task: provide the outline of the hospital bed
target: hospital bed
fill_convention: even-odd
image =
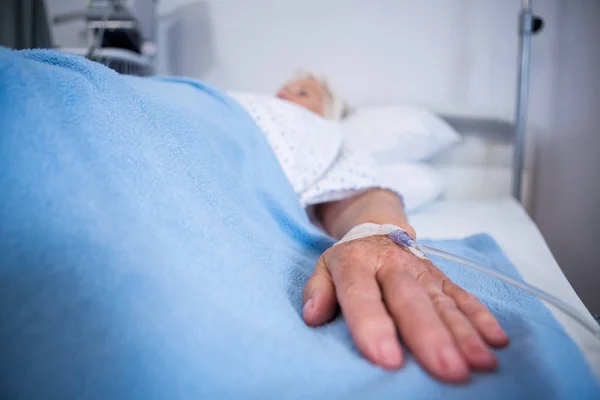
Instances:
[[[43,358],[32,359],[47,367],[48,360],[70,361],[70,373],[76,378],[82,376],[88,379],[93,386],[113,389],[101,379],[114,378],[113,371],[121,372],[116,378],[134,377],[128,381],[117,381],[117,386],[126,387],[136,393],[152,394],[159,397],[164,387],[181,389],[180,397],[195,391],[211,399],[227,393],[233,398],[232,392],[212,392],[202,387],[202,383],[206,386],[226,390],[226,383],[235,382],[233,389],[245,388],[250,393],[258,389],[254,383],[266,378],[281,386],[274,388],[280,390],[300,381],[315,378],[312,374],[326,378],[315,382],[314,388],[307,384],[298,389],[300,393],[326,389],[333,383],[342,382],[351,375],[355,384],[363,380],[371,385],[359,388],[374,387],[386,394],[386,386],[392,386],[397,376],[383,375],[358,357],[339,345],[337,339],[349,340],[339,319],[319,331],[316,336],[313,331],[307,333],[296,318],[287,319],[283,333],[270,324],[270,310],[260,309],[260,317],[266,318],[266,323],[258,318],[253,320],[242,313],[232,316],[229,308],[225,307],[227,295],[236,295],[219,278],[229,266],[219,265],[219,257],[239,257],[238,253],[247,257],[239,259],[237,266],[259,256],[271,277],[279,279],[283,277],[299,280],[290,271],[299,272],[296,264],[271,265],[273,260],[281,262],[278,258],[278,249],[289,236],[308,236],[301,228],[299,233],[289,228],[289,217],[284,210],[268,210],[282,220],[278,225],[269,220],[260,225],[254,225],[251,230],[245,230],[246,226],[242,223],[241,235],[233,237],[215,235],[210,227],[198,226],[198,222],[205,223],[198,215],[209,215],[223,205],[210,198],[202,204],[204,208],[187,201],[184,190],[190,189],[182,185],[172,192],[166,191],[156,183],[167,184],[181,181],[189,171],[184,169],[183,175],[179,163],[169,164],[175,160],[191,158],[195,160],[198,153],[187,152],[195,143],[192,135],[186,138],[183,146],[162,135],[161,127],[179,132],[193,132],[206,127],[199,125],[186,126],[180,122],[197,112],[198,108],[188,109],[183,99],[172,98],[173,103],[181,103],[179,108],[169,105],[169,92],[160,92],[160,107],[153,108],[157,104],[132,101],[122,105],[131,114],[119,121],[125,125],[119,127],[122,137],[113,137],[108,130],[112,128],[101,116],[102,112],[87,114],[88,109],[73,104],[75,121],[91,119],[95,125],[105,128],[107,133],[98,135],[100,144],[108,146],[109,151],[94,151],[86,155],[93,159],[98,157],[116,162],[123,170],[131,172],[112,176],[112,180],[130,185],[131,199],[107,195],[104,190],[113,188],[114,181],[102,179],[113,164],[104,165],[104,170],[91,170],[93,179],[79,175],[76,167],[66,173],[98,196],[77,202],[79,196],[86,196],[76,187],[70,188],[68,182],[54,181],[57,188],[65,188],[73,196],[67,197],[66,202],[74,201],[73,210],[85,207],[81,215],[76,212],[71,214],[75,222],[59,219],[54,228],[82,221],[81,217],[91,214],[97,217],[86,223],[100,232],[99,243],[107,248],[106,255],[114,257],[111,261],[120,266],[154,264],[168,267],[180,265],[185,273],[190,273],[189,260],[196,260],[201,257],[211,257],[216,268],[208,268],[204,275],[193,275],[188,282],[178,282],[174,285],[171,276],[162,276],[150,290],[131,278],[136,276],[134,271],[117,281],[110,275],[92,283],[89,296],[74,304],[66,303],[62,310],[66,317],[73,318],[72,310],[82,307],[93,310],[92,317],[111,311],[111,306],[128,304],[128,311],[140,312],[146,316],[140,320],[134,312],[114,322],[116,327],[105,327],[93,319],[91,328],[82,335],[84,339],[92,338],[99,333],[102,340],[103,329],[116,329],[121,338],[123,332],[118,330],[124,326],[128,335],[132,327],[136,335],[121,347],[111,347],[111,343],[98,347],[94,341],[90,347],[86,347],[85,340],[80,343],[77,335],[77,325],[69,324],[69,319],[65,317],[65,327],[55,331],[52,325],[49,330],[60,338],[55,347],[66,350],[58,354],[52,353],[53,349],[34,347],[38,344],[30,344]],[[446,116],[446,120],[464,137],[461,143],[438,155],[430,162],[446,180],[447,188],[442,198],[411,213],[410,219],[422,239],[459,239],[483,232],[488,233],[498,244],[526,281],[556,295],[576,307],[581,313],[586,314],[586,309],[562,273],[535,225],[527,215],[522,205],[510,197],[512,149],[512,125],[503,121]],[[175,296],[184,304],[188,299],[198,295],[198,289],[207,281],[212,284],[213,295],[210,310],[203,310],[215,320],[221,322],[220,318],[230,318],[226,324],[206,325],[206,332],[198,331],[193,319],[201,313],[197,310],[187,310],[182,313],[178,307],[164,309],[161,296],[175,292]],[[590,333],[562,313],[551,308],[553,314],[582,352],[587,362],[600,377],[600,343]],[[501,398],[503,393],[492,375],[477,380],[474,392],[476,398],[481,398],[484,394],[490,398]],[[244,136],[239,143],[233,139],[229,144],[230,153],[226,152],[225,156],[232,157],[235,163],[245,163],[245,151],[257,145]],[[275,235],[269,234],[265,240],[271,247],[259,243],[250,249],[230,248],[231,244],[264,231],[279,233]],[[43,213],[44,207],[56,207],[67,216],[71,210],[67,206],[57,205],[46,199],[39,206],[41,211],[31,210],[31,216],[25,217],[26,227],[33,221],[43,221],[47,217]],[[126,292],[107,292],[115,297],[107,296],[97,303],[97,287],[107,283],[111,289],[117,283],[136,295],[142,289],[143,297],[133,296]],[[415,382],[434,390],[437,395],[430,398],[438,398],[448,390],[457,398],[461,398],[460,389],[438,386],[419,375]],[[286,295],[269,300],[269,307],[277,310],[288,307],[289,299],[297,300],[298,292],[291,286]],[[38,383],[43,388],[66,387],[64,377],[58,374]],[[224,170],[219,170],[215,174],[242,187],[255,176],[245,176],[242,180]],[[84,284],[88,272],[93,275],[98,270],[97,259],[84,254],[82,259],[90,269],[79,274]],[[255,203],[250,195],[241,202],[234,202],[236,207],[251,207],[242,219],[243,223],[250,215],[261,214],[254,209]],[[137,230],[134,235],[122,235],[127,229],[127,225],[139,225],[140,217],[151,235],[150,241],[143,242],[149,233]],[[237,268],[233,280],[238,284],[242,282],[253,282],[254,277],[243,268]],[[233,308],[254,311],[253,306],[260,303],[255,296],[235,304]],[[45,300],[48,305],[57,299],[47,297],[47,293],[33,291],[27,286],[33,302]],[[216,116],[221,112],[223,104],[235,109],[227,100],[221,100],[222,105],[215,102],[205,102],[206,110],[214,110]],[[253,354],[253,345],[280,345],[276,351],[258,354]],[[89,366],[82,357],[92,354],[91,363],[97,363],[97,376],[83,374]],[[14,370],[20,372],[18,367],[29,374],[33,373],[23,368],[28,365],[16,353],[7,353],[6,359],[15,359],[20,362]],[[68,157],[67,162],[82,168],[88,168],[87,159],[76,156]],[[189,355],[219,354],[222,349],[226,355],[222,360],[216,357],[208,364],[204,358],[194,358]],[[31,180],[36,182],[35,163],[30,171],[25,167],[22,176],[24,184]],[[44,157],[49,166],[38,175],[48,174],[51,180],[53,172],[52,163],[55,158],[47,153]],[[75,246],[89,239],[85,228],[81,228],[83,233],[69,238]],[[198,344],[197,338],[184,329],[178,331],[171,337],[173,327],[185,327],[196,334],[208,335],[202,343]],[[67,299],[71,291],[76,292],[80,288],[68,286],[57,297],[59,302]],[[377,392],[359,392],[351,393],[358,398],[378,398]],[[22,338],[8,335],[15,348],[27,342],[27,335]],[[33,325],[51,321],[58,316],[46,312]],[[241,345],[241,351],[228,349],[229,342],[220,337],[231,338]],[[108,110],[105,114],[111,117],[119,114],[118,106],[106,103]],[[312,358],[313,368],[304,368],[302,357],[309,357],[316,354],[318,359]],[[167,153],[167,158],[157,159],[165,164],[147,163],[148,158]],[[309,248],[300,253],[295,243],[291,248],[303,258],[315,249]],[[142,94],[157,94],[147,90],[139,81],[134,87]],[[249,330],[241,332],[230,331],[229,326],[234,328],[245,322]],[[245,370],[246,354],[255,355],[250,364],[253,370]],[[209,178],[195,183],[209,189],[212,183]],[[22,375],[12,372],[8,376],[15,381],[31,375]],[[17,230],[20,225],[14,223],[21,214],[14,213],[11,228]],[[211,93],[211,89],[196,83],[190,83],[206,93]],[[101,98],[103,86],[93,87],[95,95]],[[15,178],[9,182],[13,188],[23,190]],[[198,248],[214,250],[214,254],[197,253]],[[88,75],[93,78],[107,73],[101,71],[94,71]],[[211,169],[211,163],[202,164],[202,174]],[[97,133],[94,127],[84,126],[81,131]],[[155,198],[168,201],[158,204],[163,207],[153,207]],[[124,88],[116,88],[122,96],[131,96]],[[119,360],[122,364],[110,364],[107,370],[105,361]],[[142,152],[127,154],[130,145]],[[319,352],[341,357],[329,360]],[[61,149],[68,154],[74,148],[67,145]],[[148,109],[153,112],[149,116],[137,114]],[[286,309],[294,317],[298,317],[291,306]],[[179,236],[177,229],[182,229],[190,234]],[[210,332],[215,326],[223,331],[216,334]],[[46,241],[55,237],[47,236],[39,241],[45,245]],[[268,365],[281,365],[280,369],[273,371]],[[209,142],[207,147],[214,150],[220,148]],[[414,362],[406,373],[415,373]],[[51,113],[45,117],[51,121],[57,121]],[[233,224],[239,224],[239,220],[234,218],[227,220]],[[83,98],[94,105],[95,97]],[[405,393],[405,398],[415,398],[414,393]],[[9,238],[8,231],[0,231],[4,238]],[[168,115],[173,113],[181,118],[169,119]],[[147,131],[152,134],[152,141],[146,140]],[[138,180],[148,184],[151,190],[139,184]],[[263,290],[263,282],[257,281],[256,286]],[[504,371],[500,368],[500,376],[515,371]],[[179,370],[172,370],[169,366],[186,367]],[[7,293],[19,293],[10,288],[5,288]],[[118,207],[113,207],[113,201],[122,201]],[[60,230],[52,232],[59,237],[64,232]],[[1,333],[12,332],[5,325]],[[76,351],[69,355],[70,348],[78,349],[82,355]],[[6,309],[0,308],[0,315],[5,315]],[[61,114],[62,109],[54,106],[54,110]],[[228,124],[242,123],[228,119]],[[19,315],[24,319],[29,315],[24,312]],[[83,324],[89,323],[90,319],[83,318]],[[138,348],[145,349],[142,353],[135,352]],[[84,139],[84,149],[90,149]],[[168,209],[177,203],[175,211]],[[592,316],[588,314],[589,322],[594,322]],[[214,152],[208,152],[207,156],[214,157]],[[176,338],[165,342],[164,337]],[[157,316],[168,319],[167,324]],[[116,246],[116,254],[109,253]],[[120,151],[110,154],[115,147]],[[218,226],[219,219],[211,221]],[[155,270],[148,271],[153,278]],[[200,173],[196,167],[192,174]],[[294,371],[295,375],[289,376],[289,371]],[[155,363],[148,366],[148,359]],[[236,113],[240,121],[245,119]],[[103,224],[106,218],[111,224]],[[401,385],[396,392],[400,396]],[[576,391],[566,392],[574,396]],[[42,188],[53,191],[54,187]],[[65,143],[73,145],[68,138]],[[127,325],[128,317],[133,322]],[[489,388],[498,388],[496,393]],[[64,97],[70,99],[68,91]],[[118,215],[120,219],[115,220],[114,215]],[[264,285],[268,292],[270,285]],[[81,71],[87,71],[86,67],[82,67]],[[50,241],[50,251],[54,244]],[[57,144],[50,141],[49,146]],[[259,185],[265,182],[253,182]],[[12,205],[17,209],[21,205]],[[552,385],[544,382],[540,385]],[[226,213],[224,218],[231,218]],[[33,310],[30,315],[37,315]],[[515,369],[520,366],[510,365]],[[70,109],[67,118],[72,114]],[[13,301],[17,296],[8,299]],[[115,229],[115,221],[119,229]],[[40,371],[34,369],[33,374]],[[60,370],[61,364],[55,369]]]
[[[237,103],[220,91],[195,80],[123,78],[108,69],[72,55],[49,52],[13,53],[0,47],[0,72],[11,77],[2,105],[3,141],[1,162],[0,300],[0,388],[17,398],[70,398],[75,393],[86,398],[188,398],[190,393],[207,398],[273,397],[273,393],[292,398],[324,398],[333,392],[342,398],[517,398],[532,393],[549,398],[594,398],[599,388],[579,351],[537,300],[484,276],[474,275],[445,263],[438,264],[456,283],[470,282],[469,289],[493,309],[514,342],[498,354],[501,368],[493,374],[479,374],[469,385],[454,387],[435,382],[409,357],[403,370],[391,374],[375,367],[357,353],[341,317],[318,329],[308,328],[299,317],[301,290],[319,255],[333,242],[310,222],[258,127]],[[444,200],[424,206],[410,216],[421,238],[461,238],[472,233],[489,232],[463,240],[434,241],[432,245],[478,257],[514,275],[512,264],[498,249],[493,237],[526,279],[584,309],[557,266],[532,222],[512,200]],[[555,314],[591,365],[598,358],[593,339],[565,318]]]

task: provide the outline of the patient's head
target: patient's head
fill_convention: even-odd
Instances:
[[[321,79],[310,73],[300,73],[297,77],[291,80],[279,89],[277,96],[282,99],[295,103],[327,119],[342,119],[344,112],[344,106],[338,103],[334,97],[325,80]]]

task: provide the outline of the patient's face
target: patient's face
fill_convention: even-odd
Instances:
[[[325,108],[325,103],[328,95],[326,91],[316,79],[300,79],[288,83],[285,85],[278,91],[277,96],[282,99],[295,103],[312,111],[319,115],[324,116]]]

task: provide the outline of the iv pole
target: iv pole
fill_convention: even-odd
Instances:
[[[525,135],[527,119],[527,114],[529,83],[530,56],[531,44],[531,36],[541,30],[544,21],[534,15],[532,11],[531,0],[522,0],[522,4],[519,19],[520,50],[516,108],[515,119],[515,143],[513,167],[512,192],[513,196],[520,202],[522,202],[522,184],[524,164],[525,142]]]

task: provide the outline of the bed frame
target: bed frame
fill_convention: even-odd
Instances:
[[[523,192],[522,188],[524,164],[524,155],[525,149],[529,80],[531,37],[542,29],[543,25],[542,19],[534,15],[532,11],[532,0],[522,0],[522,4],[519,19],[520,55],[519,60],[518,81],[516,105],[514,135],[514,153],[512,183],[512,194],[518,201],[522,202],[523,198]]]

